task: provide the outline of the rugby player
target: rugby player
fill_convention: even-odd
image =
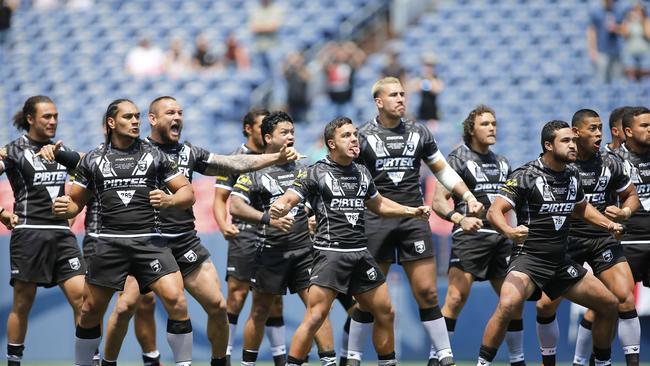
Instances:
[[[622,246],[611,234],[594,227],[578,219],[569,219],[568,255],[576,262],[580,264],[587,262],[594,273],[617,298],[619,302],[618,336],[623,348],[628,366],[638,366],[638,352],[634,353],[632,349],[638,350],[640,343],[640,323],[635,309],[633,276],[626,260]],[[570,165],[577,170],[588,202],[611,220],[622,222],[628,219],[639,207],[639,201],[634,187],[624,170],[623,163],[611,154],[599,152],[602,136],[602,123],[597,112],[589,109],[580,109],[572,116],[572,128],[577,135],[577,159]],[[561,298],[552,301],[545,295],[537,302],[537,330],[544,366],[555,366],[555,356],[559,333],[559,328],[556,318],[556,311],[561,302]],[[593,311],[589,310],[581,322],[580,331],[576,345],[574,364],[583,365],[587,362],[591,351],[591,329],[594,318]],[[621,207],[607,204],[613,196],[621,203]]]
[[[420,186],[420,165],[423,160],[444,186],[467,203],[468,214],[475,215],[483,210],[483,206],[468,189],[456,172],[448,165],[429,130],[422,124],[406,120],[405,92],[399,80],[393,77],[386,77],[376,82],[371,90],[378,113],[377,117],[361,126],[359,130],[360,153],[358,161],[369,169],[378,190],[384,196],[404,205],[419,206],[424,202]],[[369,251],[379,264],[383,274],[387,274],[392,263],[401,264],[409,280],[414,297],[418,305],[420,318],[432,344],[431,362],[437,359],[444,366],[454,364],[453,357],[445,323],[438,304],[436,284],[436,269],[432,236],[428,222],[408,218],[382,218],[369,211],[366,223]],[[348,348],[348,364],[355,366],[359,364],[362,356],[362,348],[373,321],[372,316],[362,307],[353,313]]]
[[[268,211],[272,203],[279,197],[298,179],[306,174],[307,167],[297,161],[287,164],[270,167],[239,176],[232,195],[230,212],[233,216],[256,225],[258,238],[256,244],[255,267],[251,281],[253,301],[251,311],[244,329],[244,340],[242,356],[242,365],[251,366],[255,364],[258,352],[264,333],[264,325],[269,316],[271,307],[277,295],[284,295],[287,289],[292,293],[297,293],[306,306],[312,260],[312,245],[309,234],[307,212],[302,202],[286,216],[278,219],[271,219]],[[272,112],[263,119],[261,130],[266,147],[265,153],[273,153],[279,151],[283,145],[293,146],[295,139],[295,132],[292,118],[284,112]],[[331,325],[327,319],[315,335],[322,366],[336,365]]]
[[[52,287],[58,285],[62,290],[73,310],[75,325],[79,320],[83,298],[85,265],[75,237],[70,230],[68,221],[54,216],[51,210],[52,203],[55,198],[64,194],[65,183],[68,176],[65,167],[55,162],[49,162],[41,158],[38,153],[43,146],[50,144],[55,136],[58,124],[58,111],[54,102],[47,96],[38,95],[27,98],[22,109],[13,117],[13,123],[16,128],[27,132],[6,146],[6,155],[0,163],[0,173],[6,172],[13,192],[15,201],[13,211],[16,218],[3,210],[3,223],[9,228],[13,228],[10,241],[11,284],[13,288],[13,304],[7,320],[7,360],[9,366],[19,366],[22,359],[29,314],[35,298],[38,287]],[[63,151],[68,149],[62,146]]]
[[[452,232],[452,246],[448,274],[448,287],[442,311],[450,338],[453,334],[458,317],[468,297],[473,282],[488,280],[498,295],[507,271],[507,261],[511,252],[512,242],[492,228],[487,219],[467,216],[467,207],[465,202],[454,196],[454,207],[449,207],[448,201],[451,195],[441,184],[436,184],[432,208],[442,218],[455,223]],[[499,189],[505,182],[511,171],[511,166],[505,157],[494,153],[489,147],[496,143],[497,123],[494,110],[484,105],[479,105],[469,113],[463,124],[463,144],[450,153],[447,159],[448,163],[461,177],[470,190],[485,208],[489,208]],[[511,366],[525,366],[523,347],[523,323],[520,316],[515,318],[509,323],[506,339],[508,347]]]
[[[317,229],[313,246],[315,250],[308,295],[308,308],[303,321],[294,335],[287,361],[287,365],[300,365],[304,362],[316,332],[327,317],[338,292],[352,294],[360,305],[369,310],[375,319],[373,342],[379,358],[379,365],[396,365],[393,330],[394,310],[391,304],[384,276],[376,262],[367,249],[364,212],[366,207],[377,214],[386,217],[414,217],[427,220],[430,210],[427,206],[411,207],[402,205],[382,196],[377,190],[368,169],[354,161],[359,155],[359,142],[356,129],[349,118],[339,117],[326,124],[324,135],[324,141],[328,149],[328,156],[310,167],[305,176],[295,181],[292,187],[273,203],[270,209],[270,219],[278,219],[285,216],[302,201],[309,202],[316,213]]]
[[[586,201],[578,170],[567,165],[577,159],[576,135],[565,121],[550,121],[544,125],[541,135],[542,155],[538,158],[513,171],[488,211],[487,216],[491,226],[515,243],[509,264],[508,273],[501,288],[499,303],[485,330],[477,365],[486,366],[491,364],[504,337],[510,321],[522,312],[524,303],[527,299],[538,300],[542,291],[552,300],[562,296],[579,304],[595,310],[596,314],[593,330],[595,359],[599,366],[611,364],[611,342],[618,303],[616,298],[603,284],[567,255],[567,246],[569,226],[567,218],[574,216],[619,236],[622,232],[622,226],[608,219]],[[513,228],[507,222],[505,213],[512,209],[516,211],[518,226]]]
[[[229,325],[229,337],[227,349],[227,358],[229,366],[239,315],[243,307],[251,287],[250,279],[252,275],[255,253],[256,229],[251,224],[236,218],[232,218],[232,223],[228,222],[228,199],[238,178],[239,174],[224,174],[216,176],[215,192],[213,212],[222,234],[228,242],[228,252],[226,281],[228,286],[227,295],[227,310]],[[270,344],[275,366],[283,366],[286,361],[285,328],[282,313],[282,297],[278,295],[271,309],[271,313],[266,323],[266,333]],[[247,141],[235,150],[232,154],[261,154],[265,148],[261,132],[262,119],[270,113],[266,109],[252,109],[244,116],[242,131]]]

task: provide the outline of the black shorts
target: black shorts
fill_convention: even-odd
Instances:
[[[573,260],[580,264],[587,262],[592,269],[594,274],[598,274],[608,269],[618,263],[627,261],[624,251],[618,240],[611,236],[605,237],[589,238],[569,236],[568,241],[568,254]]]
[[[282,295],[286,294],[287,287],[291,293],[295,293],[309,287],[310,273],[313,259],[311,246],[294,249],[283,250],[261,247],[256,251],[254,273],[251,279],[251,285],[257,292]]]
[[[254,233],[246,231],[241,231],[234,240],[228,241],[228,250],[227,267],[226,282],[230,276],[241,281],[249,282],[253,275],[256,250],[257,235]]]
[[[552,300],[561,296],[584,277],[588,271],[585,268],[571,259],[568,255],[560,262],[545,259],[538,256],[533,256],[525,254],[512,255],[509,265],[508,272],[515,271],[527,274],[536,286],[537,290],[532,294],[528,300],[535,301],[540,299],[542,291]]]
[[[111,288],[119,291],[123,290],[124,284],[128,275],[132,275],[137,280],[141,293],[146,293],[150,291],[148,286],[163,276],[180,270],[165,238],[158,236],[150,236],[146,237],[130,237],[126,238],[104,237],[97,237],[95,254],[89,259],[86,281],[93,285]]]
[[[330,288],[338,292],[354,295],[366,292],[381,285],[385,281],[385,277],[381,271],[377,263],[366,249],[360,251],[344,252],[328,250],[314,250],[313,255],[314,255],[310,281],[310,285],[317,285],[323,287]]]
[[[643,282],[643,286],[650,287],[650,241],[637,241],[631,242],[623,241],[622,244],[628,262],[632,271],[635,282]]]
[[[379,262],[383,262],[400,263],[404,262],[430,258],[435,256],[433,245],[432,233],[428,222],[413,218],[383,218],[371,212],[366,211],[365,230],[368,240],[368,249],[372,256]]]
[[[10,242],[10,264],[11,270],[10,283],[12,287],[15,280],[33,283],[43,287],[53,287],[68,279],[78,275],[83,275],[86,271],[86,265],[78,246],[75,235],[69,229],[38,229],[20,228],[12,230]]]
[[[480,231],[473,233],[467,233],[461,232],[455,233],[452,237],[452,245],[449,266],[458,268],[462,271],[472,274],[478,282],[480,281],[505,278],[507,271],[508,260],[512,249],[512,242],[502,235],[494,232]]]
[[[209,251],[201,244],[201,240],[197,235],[196,230],[183,235],[172,237],[166,236],[168,244],[174,256],[183,277],[185,277],[195,270],[210,257]]]
[[[85,234],[82,243],[82,249],[84,258],[88,263],[89,258],[95,253],[95,249],[97,238],[97,237],[87,234]]]

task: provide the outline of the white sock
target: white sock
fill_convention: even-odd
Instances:
[[[552,322],[546,323],[539,323],[539,316],[537,321],[536,326],[538,338],[542,355],[547,356],[556,355],[556,349],[559,337],[559,327],[557,321],[554,315]]]
[[[192,347],[193,337],[192,328],[190,320],[179,321],[168,319],[167,328],[167,339],[173,354],[176,366],[182,366],[191,365],[192,357]]]
[[[76,327],[75,338],[75,343],[74,347],[75,351],[75,359],[74,364],[81,366],[91,365],[95,352],[98,348],[101,340],[101,329],[99,325],[92,328],[82,328],[79,326]]]
[[[592,330],[591,332],[592,323],[588,321],[583,318],[579,325],[577,334],[575,351],[573,363],[581,365],[586,365],[588,362],[593,348],[592,341]]]
[[[286,341],[285,339],[286,335],[286,329],[284,324],[277,326],[272,326],[266,325],[265,329],[265,333],[268,340],[271,346],[272,356],[286,355]]]
[[[523,338],[523,324],[522,319],[513,319],[508,326],[508,330],[506,334],[506,341],[509,353],[509,359],[510,363],[514,363],[524,361]]]
[[[640,322],[636,311],[632,311],[619,314],[618,329],[618,336],[625,355],[630,354],[640,353],[641,333]]]
[[[355,314],[353,316],[359,319],[359,315],[364,318],[364,322],[361,322],[351,319],[348,341],[347,354],[347,358],[361,361],[366,340],[371,336],[374,323],[368,320],[372,319],[372,316],[368,313],[355,310]]]

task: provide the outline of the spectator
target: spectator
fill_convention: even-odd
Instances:
[[[190,57],[184,52],[182,39],[178,38],[174,38],[171,42],[169,51],[167,53],[165,63],[165,72],[173,79],[185,76],[191,71],[192,66]]]
[[[56,9],[60,7],[60,1],[58,0],[33,0],[32,5],[33,9],[38,10],[52,10]]]
[[[621,32],[624,38],[622,53],[622,59],[626,75],[628,79],[638,81],[649,74],[649,69],[648,64],[650,60],[650,21],[647,16],[645,7],[638,1],[628,13],[625,18],[621,27]]]
[[[420,94],[420,104],[417,117],[419,121],[430,123],[436,123],[439,119],[437,101],[437,97],[444,88],[444,83],[437,77],[435,69],[435,58],[432,54],[424,57],[420,76],[412,81],[412,90]]]
[[[224,63],[226,68],[235,68],[238,70],[247,70],[250,66],[250,61],[247,53],[243,46],[239,42],[234,35],[235,34],[230,33],[226,38],[225,50],[224,59]]]
[[[597,78],[603,82],[608,83],[622,75],[620,38],[623,13],[615,4],[614,0],[602,0],[602,6],[592,10],[590,14],[590,21],[587,32],[587,39],[589,56],[595,68]]]
[[[331,43],[324,48],[325,52],[323,53],[327,58],[324,63],[324,70],[326,74],[326,80],[327,92],[331,101],[335,107],[335,112],[336,116],[347,116],[353,119],[357,116],[350,116],[353,113],[351,103],[353,97],[354,83],[354,74],[356,70],[363,62],[365,58],[365,54],[352,42],[347,42],[341,45],[335,43]]]
[[[127,55],[126,62],[126,71],[133,76],[140,78],[158,76],[164,72],[165,62],[165,56],[163,52],[160,48],[152,46],[149,39],[145,37],[140,40],[137,47],[133,48]]]
[[[282,22],[282,9],[278,5],[273,3],[272,0],[260,0],[258,4],[252,8],[249,17],[249,26],[255,40],[255,50],[262,63],[262,65],[266,72],[272,72],[274,69],[270,54],[271,50],[277,45],[277,34]]]
[[[400,63],[398,59],[398,52],[388,52],[388,63],[383,67],[382,72],[382,77],[394,77],[398,79],[403,82],[405,81],[405,77],[406,75],[405,70]]]
[[[11,25],[11,19],[12,15],[18,7],[18,3],[16,1],[8,0],[0,0],[0,46],[5,43],[8,36]]]
[[[195,43],[195,51],[193,55],[193,64],[196,69],[207,69],[212,68],[218,66],[218,56],[214,52],[209,49],[209,44],[208,40],[205,35],[201,34],[197,36]]]
[[[310,74],[304,64],[304,58],[302,54],[296,52],[289,55],[286,62],[284,71],[287,87],[287,100],[288,112],[296,122],[306,122],[307,113],[309,108],[309,101],[308,94]]]
[[[86,11],[92,9],[95,4],[94,5],[94,0],[68,0],[66,3],[66,7],[68,10],[77,11]]]

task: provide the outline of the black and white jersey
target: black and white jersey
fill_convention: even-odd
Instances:
[[[378,190],[382,195],[404,205],[419,206],[423,204],[423,196],[420,186],[420,170],[421,160],[424,160],[427,164],[435,161],[437,157],[438,147],[432,135],[425,125],[403,119],[397,127],[390,129],[383,127],[376,119],[367,122],[359,128],[360,155],[357,162],[365,165],[371,173]]]
[[[585,161],[578,160],[570,165],[578,170],[582,186],[584,190],[587,201],[602,213],[611,202],[613,197],[615,197],[621,192],[628,188],[631,183],[629,177],[625,172],[622,162],[607,152],[597,152],[593,158]],[[570,235],[584,237],[609,237],[611,234],[579,219],[571,218],[570,221],[571,226]]]
[[[54,217],[52,210],[52,204],[56,197],[64,195],[66,181],[68,177],[67,168],[57,162],[49,162],[36,155],[43,146],[54,143],[50,141],[44,143],[33,141],[26,134],[6,145],[7,157],[0,162],[3,166],[13,191],[15,201],[14,206],[14,212],[19,218],[17,228],[50,229],[64,229],[69,228],[68,221]],[[62,149],[67,149],[64,145]]]
[[[166,154],[171,161],[176,163],[179,170],[191,183],[193,172],[204,173],[207,167],[210,156],[210,152],[200,147],[194,146],[188,142],[172,144],[159,144],[147,137],[147,141],[157,147]],[[168,208],[160,211],[161,228],[164,234],[177,234],[189,232],[195,230],[195,219],[192,208],[183,210],[176,208]],[[166,187],[164,191],[170,192]]]
[[[375,197],[378,193],[369,171],[365,166],[355,163],[345,166],[339,165],[328,157],[317,162],[309,168],[305,177],[296,180],[290,190],[296,193],[315,210],[317,225],[317,232],[314,238],[314,248],[322,250],[345,251],[358,251],[366,249],[367,241],[364,226],[365,201]]]
[[[626,173],[630,178],[636,189],[641,205],[641,206],[624,224],[626,229],[622,239],[623,244],[633,244],[637,242],[650,243],[650,150],[642,155],[637,154],[627,149],[625,143],[617,152],[623,161],[624,169]]]
[[[462,179],[478,201],[482,203],[486,211],[494,200],[500,188],[506,181],[511,172],[510,164],[506,158],[491,151],[484,155],[470,149],[467,145],[463,144],[451,152],[448,157],[448,163],[458,174]],[[456,211],[465,215],[467,214],[467,205],[465,201],[458,197],[452,195]],[[495,232],[491,227],[487,219],[483,218],[483,231]],[[455,225],[453,231],[462,230],[458,225]]]
[[[563,260],[567,250],[567,239],[570,226],[567,218],[573,213],[575,205],[585,200],[585,195],[582,188],[578,172],[575,168],[568,166],[563,172],[556,172],[546,167],[540,157],[515,170],[500,190],[499,196],[503,198],[511,204],[517,215],[518,224],[528,226],[529,234],[523,245],[516,248],[519,253],[525,253],[537,256],[541,256],[549,260]]]
[[[120,150],[110,146],[106,150],[98,148],[85,155],[77,169],[76,178],[73,183],[81,186],[93,192],[98,200],[99,204],[99,231],[98,236],[107,237],[131,237],[160,235],[161,231],[159,215],[159,211],[150,205],[149,194],[152,190],[164,188],[165,183],[181,174],[174,163],[162,152],[154,146],[138,138],[127,150]]]
[[[232,224],[238,228],[239,232],[238,237],[244,236],[254,241],[256,230],[255,226],[245,221],[237,219],[233,217],[232,220]],[[232,192],[233,188],[237,181],[239,174],[231,174],[229,175],[217,175],[216,180],[215,187],[227,190]],[[232,152],[231,155],[244,154],[256,154],[243,144]]]
[[[232,194],[242,199],[258,211],[267,212],[272,204],[289,188],[293,186],[294,180],[304,178],[307,174],[307,167],[300,163],[290,163],[280,166],[273,166],[249,173],[240,175],[234,187]],[[309,247],[311,243],[308,227],[308,219],[304,203],[301,202],[290,211],[289,215],[294,216],[294,223],[290,232],[286,233],[269,225],[261,224],[257,225],[258,246],[288,249],[294,249],[302,247]]]

